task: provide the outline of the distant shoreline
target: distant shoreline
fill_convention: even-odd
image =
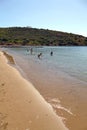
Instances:
[[[9,28],[0,28],[0,32],[1,36],[0,41],[0,45],[15,46],[23,45],[38,46],[87,46],[87,37],[81,35],[70,33],[59,31],[57,31],[46,29],[31,28],[27,27],[9,27],[11,28],[7,27]]]

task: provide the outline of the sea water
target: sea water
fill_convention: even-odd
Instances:
[[[87,91],[87,47],[81,47],[83,46],[77,47],[52,47],[54,46],[49,47],[45,46],[41,47],[32,47],[32,55],[31,52],[31,47],[27,46],[26,47],[14,48],[5,48],[4,50],[9,53],[13,56],[17,65],[17,67],[21,72],[25,78],[26,78],[33,83],[36,88],[40,93],[52,106],[57,114],[61,116],[70,130],[86,130],[87,128],[87,122],[86,124],[87,118]],[[38,59],[38,54],[39,54],[42,53],[41,57],[39,58]],[[52,56],[50,55],[51,51],[54,52]]]
[[[28,49],[30,49],[30,47],[24,47],[20,48],[10,48],[9,51],[13,54],[21,56],[22,59],[23,57],[26,63],[28,59],[29,61],[30,59],[30,63],[32,59],[33,64],[35,61],[35,65],[37,64],[41,66],[42,65],[47,69],[49,68],[56,72],[57,74],[58,72],[58,70],[62,72],[67,73],[68,75],[80,80],[85,81],[83,82],[87,82],[87,47],[33,47],[33,54],[31,55],[29,51],[28,53]],[[38,56],[37,56],[41,51],[42,54],[41,59],[42,60],[38,61]],[[50,56],[50,52],[53,51],[53,56]]]

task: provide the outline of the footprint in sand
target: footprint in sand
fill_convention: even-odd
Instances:
[[[0,86],[0,93],[2,90],[4,94],[5,92],[5,87],[4,89],[5,83],[2,83]]]
[[[5,121],[5,118],[8,116],[6,114],[0,113],[0,130],[7,130],[8,122]]]
[[[4,101],[6,92],[4,87],[5,83],[2,83],[0,86],[0,95],[1,99],[0,97],[0,102],[3,102]]]
[[[6,84],[4,83],[0,84],[3,86]]]
[[[0,128],[0,130],[7,130],[8,122],[3,122],[5,123],[1,123]]]

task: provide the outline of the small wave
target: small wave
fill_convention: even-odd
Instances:
[[[65,111],[71,115],[73,115],[73,114],[70,110],[66,108],[61,106],[62,105],[56,104],[52,104],[53,108],[60,109]]]
[[[59,109],[63,110],[71,115],[73,115],[73,114],[70,109],[64,108],[66,107],[61,106],[61,103],[60,105],[61,101],[57,98],[52,98],[54,99],[49,99],[49,101],[48,101],[54,109]]]
[[[60,103],[60,100],[58,98],[54,98],[50,100],[52,101],[50,102],[59,103]]]

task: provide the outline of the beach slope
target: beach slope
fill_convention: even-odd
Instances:
[[[0,52],[0,130],[67,130],[67,129],[60,118],[56,115],[52,108],[44,99],[34,87],[31,83],[24,79],[16,69],[8,64],[7,65],[7,60],[5,56],[4,56],[2,52]]]

